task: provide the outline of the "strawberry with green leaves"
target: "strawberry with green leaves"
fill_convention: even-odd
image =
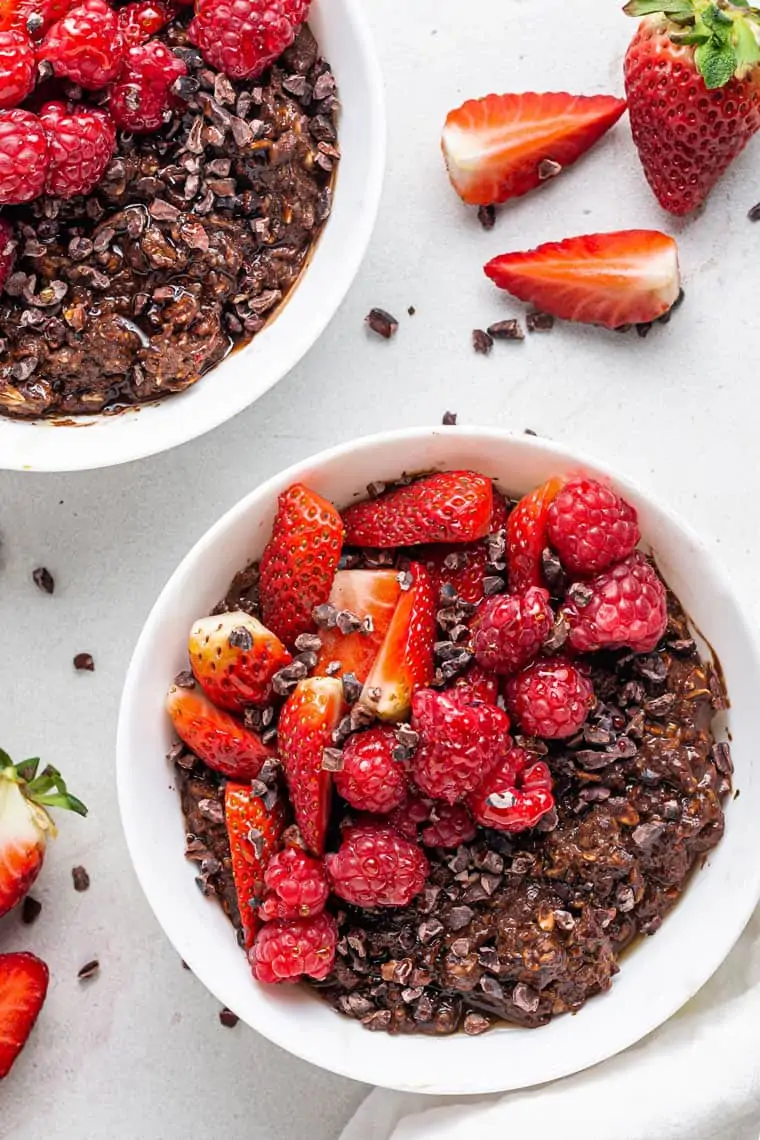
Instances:
[[[29,1037],[44,1003],[48,989],[49,973],[47,965],[31,953],[21,952],[0,954],[0,1080],[7,1076]]]
[[[685,215],[703,204],[717,182],[760,127],[760,10],[741,0],[630,0],[624,10],[630,16],[643,17],[625,58],[625,78],[632,130],[648,182],[662,206],[675,215]]]
[[[264,878],[269,862],[281,845],[285,814],[282,802],[278,797],[269,805],[267,796],[255,795],[250,785],[227,782],[225,789],[225,820],[230,846],[233,876],[243,930],[245,948],[250,951],[259,927],[258,906],[264,895]]]
[[[292,662],[292,656],[278,638],[253,617],[241,610],[200,619],[194,625],[190,634],[188,646],[191,668],[196,679],[212,702],[221,708],[237,711],[249,704],[264,707],[272,697],[272,680],[275,673]]]

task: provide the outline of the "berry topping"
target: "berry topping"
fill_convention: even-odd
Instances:
[[[259,931],[251,954],[251,961],[254,975],[258,981],[266,983],[295,982],[305,976],[317,980],[326,978],[333,966],[337,941],[337,927],[334,919],[330,914],[323,912],[309,918],[270,922],[266,923]]]
[[[343,526],[340,516],[332,504],[299,482],[280,495],[271,537],[262,555],[260,566],[260,599],[264,624],[287,644],[292,645],[298,636],[314,628],[312,612],[315,607],[328,601],[340,558],[343,536]]]
[[[225,789],[224,803],[225,821],[230,847],[233,876],[246,949],[250,950],[260,922],[257,907],[263,896],[266,871],[280,843],[284,827],[284,812],[282,803],[277,799],[271,807],[266,806],[265,799],[253,793],[250,785],[227,782]]]
[[[235,79],[253,78],[261,74],[293,41],[298,27],[306,18],[309,5],[307,0],[196,0],[195,10],[196,14],[189,28],[189,39],[200,48],[207,63]]]
[[[504,674],[517,672],[536,657],[552,628],[553,618],[548,592],[540,587],[532,587],[523,593],[489,599],[482,605],[473,628],[473,648],[477,663],[490,672]]]
[[[35,55],[31,40],[25,29],[12,29],[0,32],[0,109],[14,108],[21,103],[32,90],[35,84]]]
[[[401,763],[393,755],[399,743],[394,730],[386,726],[379,726],[351,736],[343,749],[343,769],[335,773],[335,785],[338,792],[349,804],[358,810],[379,814],[386,814],[399,806],[406,798],[407,780]]]
[[[424,845],[432,847],[454,848],[473,839],[476,834],[476,828],[471,816],[463,803],[448,804],[438,803],[433,806],[430,816],[430,823],[422,830],[421,841]]]
[[[49,979],[49,970],[44,962],[32,954],[23,952],[0,955],[0,1079],[7,1076],[29,1037],[46,998]]]
[[[418,795],[410,794],[406,800],[390,814],[387,821],[389,826],[405,838],[416,841],[419,836],[419,827],[429,821],[433,805],[431,800]]]
[[[561,612],[570,626],[569,643],[574,650],[583,653],[603,649],[629,648],[636,653],[647,653],[654,649],[665,631],[667,623],[667,600],[665,587],[653,567],[641,553],[635,552],[622,562],[584,584],[583,606],[577,590],[563,605]]]
[[[492,770],[475,793],[468,798],[468,804],[476,819],[482,826],[510,832],[518,832],[534,827],[538,822],[554,805],[552,776],[547,764],[541,761],[535,762],[535,757],[521,747],[514,747],[509,752],[502,763]]]
[[[49,163],[49,145],[44,127],[37,116],[26,110],[15,109],[0,112],[0,206],[27,202],[37,197],[43,192]]]
[[[168,23],[176,13],[176,9],[172,3],[165,3],[161,0],[134,0],[118,10],[119,29],[125,49],[145,43]]]
[[[478,703],[470,704],[456,691],[445,692],[423,689],[415,694],[412,704],[412,726],[421,736],[412,764],[413,778],[418,787],[429,796],[451,803],[461,800],[478,785],[489,770],[500,761],[511,745],[509,719],[504,711],[492,705]]]
[[[507,707],[525,735],[557,739],[570,737],[580,729],[595,701],[592,684],[575,666],[560,658],[536,661],[521,673],[509,679],[506,686]]]
[[[12,227],[8,222],[0,218],[0,293],[2,292],[5,282],[12,271],[15,262],[16,244]]]
[[[454,690],[462,700],[471,703],[477,701],[481,701],[488,704],[496,704],[499,693],[499,685],[498,678],[493,674],[488,672],[476,663],[470,667],[468,671],[457,678],[454,683]]]
[[[39,39],[48,28],[67,13],[77,0],[4,0],[0,10],[0,29],[4,30],[12,28],[26,31],[35,39]]]
[[[488,552],[484,544],[480,543],[476,545],[464,545],[452,551],[445,546],[433,546],[429,550],[423,549],[418,552],[418,556],[431,574],[436,599],[440,598],[443,586],[450,586],[459,598],[468,603],[476,605],[482,601],[485,595],[484,579],[487,575]]]
[[[89,193],[100,180],[112,156],[115,144],[115,127],[108,114],[103,111],[82,106],[70,110],[62,103],[47,103],[39,113],[48,136],[50,151],[50,162],[45,189],[47,193],[66,199],[76,195]]]
[[[186,64],[165,45],[156,40],[141,45],[130,47],[126,52],[123,66],[117,82],[112,86],[110,92],[109,109],[114,120],[120,128],[136,133],[150,133],[159,129],[170,119],[172,109],[179,105],[179,101],[172,91],[173,84],[188,72]]]
[[[39,49],[39,57],[50,62],[56,75],[67,77],[87,90],[99,90],[115,80],[121,65],[123,46],[117,15],[104,0],[82,0],[51,27]]]
[[[394,547],[438,542],[466,543],[481,539],[488,533],[493,509],[493,488],[490,480],[473,471],[450,471],[424,477],[408,485],[391,490],[374,499],[362,501],[348,508],[343,515],[346,531],[346,542],[351,545],[375,547]]]
[[[278,727],[278,750],[286,777],[296,820],[308,848],[317,855],[323,854],[329,814],[332,785],[331,773],[323,765],[324,750],[332,745],[332,734],[338,723],[343,709],[343,687],[341,681],[333,678],[313,678],[301,681],[283,706]]]
[[[342,676],[351,673],[361,685],[365,682],[385,638],[401,592],[398,575],[395,570],[345,570],[336,573],[328,601],[334,612],[335,625],[319,630],[322,644],[316,669],[316,673],[323,673],[331,666],[331,675]],[[352,622],[344,626],[349,632],[344,633],[336,620],[339,613],[351,615],[362,622],[361,628],[351,631]],[[335,668],[336,661],[340,668]]]
[[[636,511],[608,486],[590,478],[578,477],[568,481],[550,505],[547,518],[547,529],[549,541],[556,551],[565,569],[571,574],[589,574],[596,573],[627,557],[635,549],[640,537]]]
[[[427,858],[418,846],[389,827],[371,824],[352,827],[345,837],[337,853],[326,855],[326,868],[334,893],[355,906],[368,908],[405,906],[423,889],[429,870]]]
[[[279,639],[254,618],[241,610],[200,619],[191,629],[188,646],[192,671],[206,694],[219,707],[240,711],[248,704],[265,706],[273,695],[272,678],[277,671],[290,663],[292,658]]]
[[[547,542],[547,517],[550,504],[563,485],[563,480],[556,476],[522,498],[511,512],[507,525],[507,557],[510,589],[517,594],[533,586],[543,585],[542,566],[542,554]]]
[[[271,857],[263,879],[268,892],[259,910],[259,917],[265,921],[308,918],[323,912],[329,893],[329,889],[322,862],[296,847],[288,847]]]
[[[229,778],[240,780],[256,778],[265,760],[274,755],[273,750],[264,744],[260,736],[245,727],[230,714],[219,709],[198,689],[188,689],[174,684],[167,695],[166,708],[178,736],[207,766]]]

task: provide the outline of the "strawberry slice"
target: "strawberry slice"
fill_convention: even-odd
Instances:
[[[359,631],[343,635],[337,627],[321,631],[322,646],[316,669],[316,674],[323,674],[330,663],[338,661],[342,669],[333,671],[332,675],[354,674],[360,683],[364,683],[385,637],[401,592],[398,575],[395,570],[351,570],[337,572],[328,602],[339,611],[349,611],[360,618],[371,617],[372,627],[370,632]]]
[[[264,895],[264,875],[271,858],[279,848],[284,827],[285,813],[282,801],[278,798],[271,807],[267,807],[265,799],[253,793],[249,785],[227,782],[225,789],[225,821],[230,845],[233,876],[243,930],[245,950],[250,950],[260,925],[257,908]]]
[[[442,148],[451,181],[458,194],[467,204],[480,205],[497,204],[526,193],[573,163],[605,134],[617,121],[626,109],[626,101],[609,96],[577,96],[562,92],[495,95],[468,101],[448,115],[442,133]]]
[[[473,471],[450,471],[424,477],[411,484],[390,491],[375,499],[358,502],[344,511],[343,518],[346,529],[346,542],[352,545],[384,548],[442,542],[461,543],[476,541],[488,533],[493,507],[493,488],[490,480]]]
[[[280,640],[253,617],[241,610],[201,619],[192,627],[188,644],[191,667],[196,679],[212,702],[223,709],[241,710],[247,703],[265,707],[272,695],[272,679],[275,673],[292,661],[292,657]]]
[[[292,645],[300,634],[313,630],[312,610],[316,606],[327,602],[340,557],[343,538],[343,524],[339,514],[332,504],[299,482],[280,495],[271,538],[262,555],[260,566],[260,600],[264,625],[271,630],[287,645]]]
[[[418,556],[425,565],[431,576],[435,598],[439,600],[441,588],[445,585],[452,586],[460,598],[469,603],[477,604],[484,599],[484,579],[487,574],[488,555],[484,544],[464,546],[453,551],[444,547],[431,547],[430,550],[421,551]]]
[[[233,780],[253,779],[257,777],[264,761],[275,754],[274,750],[263,743],[260,736],[248,729],[228,713],[219,709],[199,690],[172,685],[166,697],[166,709],[178,736],[208,767]]]
[[[325,838],[329,817],[332,782],[331,773],[322,766],[324,748],[332,746],[332,734],[340,719],[343,709],[343,685],[337,678],[317,677],[301,681],[283,706],[278,726],[278,747],[297,823],[307,847],[316,855],[324,854]]]
[[[563,319],[595,324],[614,329],[631,324],[651,323],[666,314],[678,300],[681,290],[677,246],[674,239],[658,231],[631,230],[612,233],[581,236],[542,245],[531,251],[505,254],[495,258],[485,266],[485,272],[498,286],[542,311]]]
[[[542,553],[547,544],[547,526],[549,506],[563,485],[565,480],[555,477],[521,499],[510,514],[507,526],[507,558],[510,589],[512,593],[520,593],[532,586],[543,586]]]
[[[56,829],[46,807],[58,807],[73,811],[83,816],[87,815],[87,807],[69,793],[59,772],[49,765],[37,776],[39,760],[35,758],[15,767],[6,753],[0,749],[0,917],[17,905],[27,894],[42,868],[48,836],[56,836]]]
[[[380,720],[399,721],[409,716],[413,692],[430,684],[434,673],[433,650],[435,639],[435,598],[431,576],[420,563],[412,563],[409,569],[412,581],[410,588],[402,592],[382,646],[363,689],[360,701],[373,711]]]
[[[15,1061],[25,1046],[44,1003],[48,989],[49,973],[47,965],[30,952],[0,954],[0,1080],[8,1075]]]

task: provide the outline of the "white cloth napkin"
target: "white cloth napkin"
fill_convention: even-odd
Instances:
[[[481,1098],[442,1098],[373,1090],[344,1131],[341,1140],[492,1140],[653,1140],[757,1140],[760,1127],[760,914],[758,910],[737,946],[717,974],[683,1010],[642,1042],[607,1062],[569,1078],[519,1092]],[[656,935],[649,952],[657,953]]]

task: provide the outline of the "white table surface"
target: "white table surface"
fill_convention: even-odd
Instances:
[[[89,819],[59,818],[60,832],[34,893],[44,906],[36,925],[24,928],[15,913],[0,923],[0,950],[33,949],[50,962],[51,992],[31,1044],[0,1091],[0,1136],[23,1140],[51,1138],[168,1140],[204,1136],[226,1140],[334,1140],[365,1089],[296,1061],[244,1027],[222,1028],[216,1002],[182,966],[151,915],[132,874],[119,824],[114,787],[114,733],[121,684],[134,641],[156,593],[190,544],[237,499],[274,471],[327,445],[377,429],[438,422],[446,409],[458,412],[461,422],[528,429],[586,450],[652,488],[717,545],[757,619],[756,506],[760,492],[757,439],[760,326],[756,316],[760,230],[745,219],[760,194],[760,141],[735,165],[702,217],[686,224],[668,220],[649,196],[624,121],[584,162],[539,193],[503,211],[493,232],[485,233],[448,188],[438,152],[439,127],[448,108],[489,90],[562,89],[621,92],[620,60],[633,25],[601,0],[480,0],[467,4],[446,0],[365,0],[387,80],[390,162],[380,218],[368,258],[347,301],[321,341],[288,378],[235,421],[183,448],[124,468],[65,476],[0,473],[0,744],[17,757],[36,753],[60,767],[91,810]],[[687,301],[673,322],[644,339],[567,326],[476,356],[470,346],[470,330],[522,310],[485,281],[480,265],[494,254],[577,233],[644,225],[670,229],[680,240]],[[390,344],[365,334],[362,319],[373,304],[390,309],[401,323]],[[46,565],[57,579],[54,597],[43,595],[30,581],[37,565]],[[80,862],[91,872],[90,892],[74,893],[70,870]],[[95,674],[73,672],[72,656],[85,650],[95,656]],[[101,974],[84,985],[76,980],[79,967],[95,956]]]

